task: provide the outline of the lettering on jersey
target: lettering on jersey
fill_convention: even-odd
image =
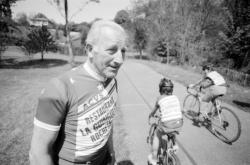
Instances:
[[[104,96],[108,95],[104,92],[100,92],[102,93],[99,93],[85,102],[83,105],[83,113],[87,111],[85,110],[89,110],[87,109],[89,108],[93,105],[97,103],[104,98],[106,97]]]
[[[76,156],[79,156],[87,154],[87,152],[94,152],[104,145],[108,139],[112,126],[112,121],[114,117],[115,111],[115,107],[117,98],[117,94],[116,87],[115,83],[110,83],[108,86],[95,96],[89,99],[82,105],[78,107],[78,114],[80,114],[78,118],[76,137]]]
[[[108,86],[107,86],[105,90],[102,84],[102,86],[103,90],[99,93],[92,97],[91,97],[87,100],[80,106],[79,107],[78,112],[81,111],[83,112],[81,113],[86,113],[87,111],[91,109],[92,106],[94,106],[102,100],[106,98],[107,96],[108,98],[109,93],[107,92],[112,90],[112,88],[115,88],[115,80],[112,80]]]
[[[87,126],[91,125],[90,127],[92,127],[92,130],[96,130],[105,125],[107,121],[108,122],[112,121],[114,115],[114,110],[115,106],[113,97],[112,97],[106,102],[105,102],[103,106],[97,109],[97,111],[95,111],[89,115],[85,118],[84,118],[86,125]],[[90,134],[91,132],[89,127],[85,127],[86,128],[81,128],[80,131],[82,132],[82,136],[86,136]],[[109,108],[113,106],[113,107],[109,113],[106,113],[107,109],[109,109]],[[101,116],[106,115],[103,117]]]
[[[112,123],[112,122],[114,115],[114,107],[111,112],[108,114],[102,119],[97,123],[93,125],[93,128],[96,132],[90,136],[90,137],[93,143],[94,142],[98,140],[103,137],[107,132],[108,134],[108,131],[110,131]]]
[[[104,114],[108,108],[109,108],[114,104],[114,100],[112,96],[110,99],[111,100],[106,101],[103,106],[99,108],[87,117],[86,116],[85,120],[87,124],[88,125],[94,122]]]
[[[85,129],[80,129],[80,130],[82,134],[82,136],[86,136],[92,132],[90,130],[87,126]]]

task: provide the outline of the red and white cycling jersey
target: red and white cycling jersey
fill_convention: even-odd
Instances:
[[[60,131],[58,137],[56,144],[59,154],[59,158],[71,162],[78,162],[87,161],[85,160],[94,158],[102,152],[103,148],[106,144],[111,132],[112,126],[112,122],[114,115],[117,98],[117,85],[115,79],[109,80],[104,83],[102,77],[101,77],[94,73],[87,64],[87,63],[82,66],[75,68],[58,78],[50,82],[42,92],[40,97],[34,122],[34,124],[45,129],[53,131]]]
[[[158,103],[160,109],[161,115],[161,122],[169,122],[167,121],[182,119],[182,114],[179,100],[176,95],[171,95],[169,96],[164,96],[159,98]]]

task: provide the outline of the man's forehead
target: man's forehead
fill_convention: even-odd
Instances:
[[[103,29],[103,30],[100,35],[101,35],[100,37],[99,44],[103,44],[101,45],[105,47],[108,46],[115,45],[120,46],[124,46],[125,44],[125,37],[123,33],[117,30],[108,28],[107,28]]]

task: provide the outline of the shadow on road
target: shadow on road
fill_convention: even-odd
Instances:
[[[235,137],[232,138],[226,134],[225,133],[226,129],[228,126],[228,122],[223,120],[223,125],[218,124],[212,124],[211,120],[207,118],[203,118],[202,116],[198,116],[196,115],[191,117],[191,116],[190,115],[192,113],[189,113],[189,114],[190,117],[187,117],[187,119],[191,120],[193,125],[197,127],[203,127],[205,128],[212,134],[217,138],[223,142],[229,145],[233,145],[231,144],[236,141],[240,136],[240,132],[239,135],[237,138]]]
[[[1,69],[22,69],[39,68],[49,68],[59,66],[65,65],[69,62],[64,60],[58,59],[48,59],[40,60],[40,59],[24,61],[17,61],[16,59],[10,58],[9,59],[5,59],[1,61],[0,68]]]
[[[242,102],[237,100],[233,100],[233,103],[240,107],[244,108],[245,113],[246,112],[250,112],[249,110],[245,109],[246,108],[250,108],[250,103]]]
[[[129,160],[124,160],[119,162],[118,161],[117,165],[135,165]]]

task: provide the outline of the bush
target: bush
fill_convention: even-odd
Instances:
[[[75,46],[72,47],[73,51],[73,55],[76,56],[85,56],[86,55],[85,51],[83,47],[73,47]],[[67,55],[68,53],[68,48],[65,46],[58,46],[58,51],[59,53]]]

